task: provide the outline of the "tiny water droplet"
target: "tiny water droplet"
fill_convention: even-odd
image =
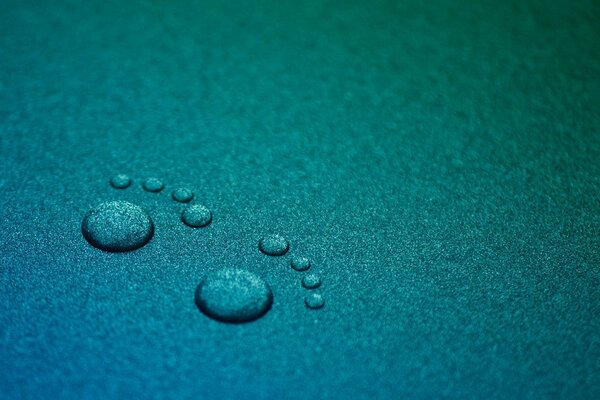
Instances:
[[[279,235],[271,235],[260,239],[259,244],[259,250],[267,255],[276,256],[280,256],[286,254],[289,249],[289,244],[286,239]]]
[[[194,197],[194,193],[190,190],[186,188],[178,188],[172,192],[172,197],[175,201],[183,203],[187,203],[191,201]]]
[[[102,250],[112,252],[121,252],[134,250],[143,246],[149,242],[154,233],[154,224],[150,217],[138,206],[128,202],[122,201],[105,202],[90,210],[85,216],[82,223],[82,233],[86,240],[95,247]]]
[[[218,321],[234,323],[248,322],[260,318],[271,308],[273,301],[273,295],[271,289],[267,283],[257,275],[248,271],[240,269],[225,268],[208,274],[198,286],[195,295],[196,306],[206,315]]]
[[[321,286],[321,282],[320,278],[316,275],[314,274],[310,274],[303,277],[302,282],[303,287],[307,289],[315,289]]]
[[[120,174],[115,176],[110,180],[110,184],[113,188],[118,189],[124,189],[128,188],[131,184],[132,182],[128,175],[122,174]]]
[[[305,304],[307,308],[312,309],[319,309],[323,307],[325,303],[324,299],[321,294],[315,293],[311,293],[311,294],[305,297]]]
[[[302,272],[307,270],[310,268],[311,264],[309,259],[304,257],[293,257],[291,261],[291,266],[294,270]]]
[[[191,205],[185,209],[182,213],[181,218],[184,223],[190,227],[197,228],[206,226],[211,223],[212,219],[212,214],[209,209],[202,205]]]
[[[143,183],[143,187],[146,191],[154,193],[157,193],[163,190],[164,186],[164,183],[160,180],[156,178],[149,178]]]

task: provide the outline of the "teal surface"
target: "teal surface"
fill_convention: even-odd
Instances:
[[[60,399],[433,399],[599,399],[600,393],[600,3],[596,1],[368,1],[247,2],[3,0],[0,9],[0,399]],[[262,277],[273,289],[273,307],[262,319],[244,324],[224,324],[204,316],[193,303],[196,287],[209,270],[242,267]],[[147,246],[129,253],[107,253],[90,246],[81,233],[81,222],[89,208],[111,200],[127,200],[145,209],[155,222],[155,235]],[[194,204],[205,204],[214,214],[210,226],[193,230],[179,220],[184,206],[170,199],[171,190],[183,185],[195,190]],[[293,256],[310,257],[326,305],[318,311],[304,306],[303,273],[289,267]],[[278,233],[291,242],[288,255],[270,258],[257,250],[260,237]],[[162,193],[146,193],[140,185],[148,177],[159,177],[166,185]],[[125,190],[112,189],[108,179],[123,172],[135,181]]]

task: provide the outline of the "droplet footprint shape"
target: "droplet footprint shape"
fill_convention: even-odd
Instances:
[[[195,294],[195,303],[200,311],[214,320],[230,323],[240,323],[253,321],[262,317],[271,309],[273,302],[273,294],[269,284],[257,275],[246,270],[234,268],[225,268],[208,274],[197,287]],[[85,216],[82,223],[82,233],[86,240],[96,248],[110,252],[124,252],[139,249],[152,239],[154,232],[154,222],[140,207],[125,201],[114,201],[101,204],[89,211]],[[205,227],[212,222],[212,212],[202,204],[188,205],[181,213],[181,221],[191,228]],[[269,235],[260,239],[258,245],[259,251],[270,256],[282,256],[288,253],[291,244],[281,235]],[[311,290],[321,286],[321,279],[316,274],[307,274],[302,280],[302,287],[312,291],[303,300],[308,309],[321,309],[325,303],[322,295]],[[188,203],[194,200],[194,194],[189,188],[180,188],[171,192],[172,199],[180,203]],[[311,262],[308,258],[295,256],[288,263],[296,271],[303,272],[311,269]],[[110,185],[116,189],[125,189],[131,186],[132,180],[127,175],[119,174],[110,179]],[[156,193],[163,191],[165,186],[163,182],[156,178],[149,178],[141,185],[145,191]]]

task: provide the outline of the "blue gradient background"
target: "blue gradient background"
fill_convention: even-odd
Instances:
[[[600,399],[600,114],[600,7],[598,1],[410,1],[205,2],[183,1],[4,1],[0,9],[0,398],[129,399],[387,399],[474,398],[487,399]],[[257,322],[232,326],[207,319],[194,305],[194,289],[206,272],[226,266],[243,267],[259,274],[271,284],[275,298],[273,309]],[[126,254],[107,254],[90,247],[79,231],[87,209],[105,200],[128,200],[145,208],[156,222],[156,235],[145,248]],[[169,198],[171,188],[188,185],[215,216],[207,229],[190,230],[179,221],[180,206]],[[299,274],[288,267],[291,255],[309,256],[323,281],[324,310],[305,310]],[[282,258],[266,257],[256,250],[259,237],[272,232],[283,234],[291,242],[290,254]],[[159,195],[143,192],[139,183],[150,175],[163,179],[168,188]],[[118,173],[128,173],[136,182],[124,192],[109,188],[108,179]]]

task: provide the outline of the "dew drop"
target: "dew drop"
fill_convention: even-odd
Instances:
[[[160,180],[156,178],[149,178],[143,183],[143,187],[146,191],[150,192],[157,193],[163,190],[164,186],[164,183]]]
[[[320,278],[316,275],[314,274],[310,274],[303,277],[302,282],[303,287],[307,289],[315,289],[321,286],[321,282]]]
[[[305,304],[307,308],[312,309],[319,309],[323,307],[325,303],[325,302],[322,295],[317,293],[313,293],[305,297]]]
[[[212,214],[209,209],[202,205],[191,205],[182,212],[181,219],[184,223],[190,227],[197,228],[204,227],[211,223],[212,219]]]
[[[240,269],[225,268],[208,274],[198,286],[195,295],[196,305],[204,314],[218,321],[234,323],[248,322],[260,318],[271,308],[273,301],[273,295],[270,287],[262,278],[248,271]]]
[[[191,201],[194,197],[194,193],[190,190],[186,188],[178,188],[172,192],[172,197],[175,201],[183,203],[187,203]]]
[[[310,268],[311,264],[309,259],[304,257],[293,257],[291,261],[291,266],[294,270],[302,272],[307,270]]]
[[[131,184],[132,182],[128,175],[122,174],[120,174],[115,176],[110,180],[110,184],[113,188],[118,189],[124,189],[128,188]]]
[[[259,244],[259,250],[267,255],[276,256],[280,256],[286,254],[289,249],[289,244],[286,239],[279,235],[272,235],[260,239]]]
[[[150,217],[138,206],[128,202],[122,201],[105,202],[90,210],[85,216],[82,223],[82,231],[83,235],[88,242],[95,247],[102,250],[112,252],[123,252],[137,249],[148,243],[154,234],[154,224]]]

